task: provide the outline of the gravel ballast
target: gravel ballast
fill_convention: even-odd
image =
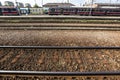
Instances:
[[[92,30],[0,30],[0,45],[3,46],[120,46],[120,31],[102,31],[96,30],[98,31]]]

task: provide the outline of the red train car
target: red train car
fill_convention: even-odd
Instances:
[[[1,6],[0,9],[0,14],[3,15],[19,15],[19,13],[17,9],[18,8],[13,7]]]
[[[91,15],[96,16],[105,16],[106,15],[107,9],[99,8],[93,8],[92,11]]]
[[[51,15],[75,15],[76,13],[76,8],[71,8],[67,7],[69,8],[64,7],[62,8],[49,8],[49,10],[48,14]]]
[[[90,10],[92,10],[93,9],[87,8],[78,8],[77,15],[79,15],[84,16],[82,15],[87,16],[91,14]]]
[[[107,9],[106,15],[109,16],[120,16],[120,8],[115,8],[111,9]]]
[[[63,15],[76,15],[77,13],[77,8],[63,8],[63,12],[62,10]]]
[[[62,13],[62,8],[50,8],[48,14],[51,15],[61,15]]]
[[[79,8],[69,7],[67,8],[51,8],[49,9],[49,13],[47,14],[52,15],[77,15],[86,16],[90,15],[95,16],[120,16],[120,8],[84,8],[86,7]]]

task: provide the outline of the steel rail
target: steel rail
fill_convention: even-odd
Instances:
[[[83,46],[85,47],[81,46],[0,46],[0,48],[11,48],[24,49],[120,49],[120,46],[117,47],[113,46],[104,46],[106,47],[102,46],[92,46],[94,47],[90,46]]]
[[[50,18],[55,19],[91,19],[94,20],[92,19],[97,20],[99,19],[100,20],[120,20],[120,16],[114,17],[116,16],[110,16],[112,17],[108,16],[54,16],[46,15],[48,16],[43,15],[41,16],[0,16],[0,19],[14,19],[12,18],[17,19],[52,19]]]
[[[109,76],[118,75],[120,76],[120,72],[119,71],[117,72],[49,72],[43,71],[45,72],[39,71],[9,71],[5,70],[7,71],[3,70],[0,70],[0,75],[10,75],[8,74],[13,75],[43,75],[56,76],[104,76],[102,75],[106,76],[105,75]]]
[[[120,31],[120,30],[119,26],[118,28],[107,27],[109,28],[105,27],[106,28],[102,27],[101,28],[99,27],[0,27],[0,30],[101,30],[114,31]]]

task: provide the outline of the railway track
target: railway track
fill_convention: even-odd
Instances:
[[[77,72],[89,72],[112,71],[119,71],[120,67],[119,61],[120,55],[119,56],[120,48],[120,47],[73,47],[67,46],[69,47],[61,46],[1,46],[0,49],[0,53],[2,57],[0,57],[0,70],[15,70],[20,71],[18,70],[25,71],[56,71]]]
[[[40,80],[44,79],[45,80],[49,79],[50,80],[56,79],[57,80],[80,80],[93,79],[91,80],[100,79],[114,79],[119,80],[120,76],[120,46],[119,48],[120,42],[119,35],[120,33],[119,18],[106,18],[107,21],[105,23],[104,18],[96,17],[98,18],[84,17],[67,17],[67,19],[64,17],[32,17],[28,16],[28,17],[23,16],[23,17],[10,17],[0,17],[0,51],[0,79],[27,79],[32,80],[30,79]],[[89,19],[98,20],[98,22],[91,24],[90,21],[84,22]],[[80,21],[82,18],[84,21]],[[71,21],[72,19],[76,21]],[[29,21],[33,23],[28,23]],[[62,21],[62,24],[58,24],[61,23]],[[56,22],[53,21],[55,20]],[[47,23],[50,22],[52,23]],[[101,23],[103,22],[104,24]],[[63,72],[65,73],[60,73]],[[68,73],[71,72],[73,73]],[[52,75],[55,74],[57,75]]]
[[[116,16],[111,17],[109,16],[47,16],[49,15],[45,16],[46,15],[39,16],[35,16],[31,15],[33,16],[0,16],[1,19],[67,19],[65,18],[70,19],[76,19],[74,20],[79,19],[90,19],[95,20],[93,19],[97,20],[95,19],[99,20],[101,19],[102,20],[120,20],[120,17]]]
[[[120,31],[120,28],[118,27],[114,27],[108,26],[110,27],[0,27],[0,30],[92,30],[105,31]]]
[[[92,30],[105,31],[120,31],[120,28],[118,27],[110,27],[112,26],[106,27],[89,27],[91,26],[87,27],[32,27],[34,26],[30,27],[26,27],[20,26],[22,27],[0,27],[0,30]],[[8,26],[8,25],[7,24],[7,26]],[[28,25],[27,24],[27,26],[28,26]]]
[[[89,20],[82,19],[84,20],[80,19],[77,20],[73,19],[41,19],[35,20],[37,19],[18,19],[14,20],[14,19],[11,20],[7,19],[9,20],[5,19],[7,20],[0,19],[0,23],[87,23],[92,24],[90,23],[104,24],[108,23],[109,24],[114,23],[115,24],[119,24],[120,22],[120,20],[96,20],[88,19]]]
[[[42,79],[47,80],[47,79],[51,80],[55,79],[53,80],[82,80],[80,79],[84,80],[88,79],[92,80],[90,79],[95,80],[93,79],[102,80],[107,80],[105,79],[111,80],[111,79],[115,80],[119,80],[120,76],[119,77],[120,73],[118,72],[44,72],[30,71],[0,71],[0,79],[9,79],[13,80],[14,79],[19,79],[23,80],[25,79],[34,80],[32,79],[36,80],[40,80]]]
[[[84,27],[88,28],[92,27],[97,28],[120,28],[120,25],[118,24],[83,24],[77,23],[79,24],[68,23],[70,24],[66,23],[65,24],[59,23],[10,23],[6,24],[4,23],[0,23],[1,24],[0,27],[74,27],[72,28],[77,27]]]
[[[65,80],[84,79],[82,80],[89,79],[113,79],[119,80],[120,76],[120,70],[119,61],[120,57],[119,53],[120,51],[120,47],[81,47],[59,46],[0,46],[0,56],[4,55],[2,54],[7,54],[0,58],[0,79],[37,79],[35,80],[44,79],[48,79],[52,80],[53,79],[61,80]]]
[[[14,16],[14,18],[12,17],[0,17],[0,29],[3,30],[18,30],[16,29],[21,30],[21,29],[28,30],[119,30],[120,27],[119,22],[120,24],[120,19],[116,17],[103,17],[105,18],[101,17],[86,17],[70,16],[72,17],[68,16],[67,17],[63,16],[36,16],[38,17],[34,16],[25,16],[27,17],[23,16]]]
[[[104,18],[98,17],[59,17],[55,16],[37,17],[27,16],[29,17],[22,16],[20,17],[0,17],[0,29],[27,29],[27,30],[34,29],[34,30],[37,29],[41,30],[45,29],[58,30],[86,30],[84,29],[89,30],[119,30],[120,26],[119,24],[120,22],[119,18],[114,17],[110,18],[108,17]]]

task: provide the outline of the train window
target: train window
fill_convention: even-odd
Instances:
[[[55,9],[53,8],[50,10],[53,12],[55,12]]]
[[[116,12],[118,10],[113,10],[113,12]]]
[[[76,9],[73,9],[73,11],[76,11]]]
[[[10,8],[6,9],[9,11],[7,12],[11,12],[11,9]]]
[[[3,8],[3,11],[8,11],[8,9],[7,8]]]
[[[79,11],[82,11],[82,9],[79,9]]]
[[[89,9],[85,9],[85,11],[89,11]]]
[[[94,10],[97,12],[100,10],[96,9]]]
[[[96,9],[92,9],[92,11],[96,11]]]
[[[87,10],[86,8],[86,11],[90,11],[89,7]]]
[[[113,12],[113,10],[108,10],[111,12]]]
[[[19,12],[23,14],[23,11],[22,10]]]
[[[101,12],[102,12],[106,11],[103,9],[98,10]]]
[[[98,9],[99,12],[104,11],[102,9]]]
[[[109,10],[107,10],[107,12],[112,12]]]
[[[94,8],[93,10],[92,8],[92,11],[96,11],[98,10]]]
[[[98,9],[96,11],[100,12],[102,10]]]
[[[79,11],[83,11],[83,9],[79,9]]]
[[[119,12],[119,10],[115,9],[117,10],[112,10],[115,12]]]
[[[57,9],[53,10],[55,11],[59,10]]]
[[[26,13],[27,11],[25,9],[23,13]]]
[[[72,8],[71,11],[74,11]]]
[[[16,11],[16,9],[14,8],[12,8],[11,11]]]
[[[64,9],[64,11],[67,11],[67,9]]]
[[[80,9],[77,10],[80,11]]]
[[[84,11],[84,9],[81,10]]]
[[[1,7],[0,9],[0,13],[2,11]]]
[[[69,9],[65,9],[65,11],[69,11]]]
[[[119,12],[119,10],[116,10],[116,12]]]
[[[87,9],[84,9],[84,11],[87,11]]]
[[[63,12],[64,9],[62,8],[57,10]]]
[[[84,9],[81,9],[81,11],[84,11]]]

